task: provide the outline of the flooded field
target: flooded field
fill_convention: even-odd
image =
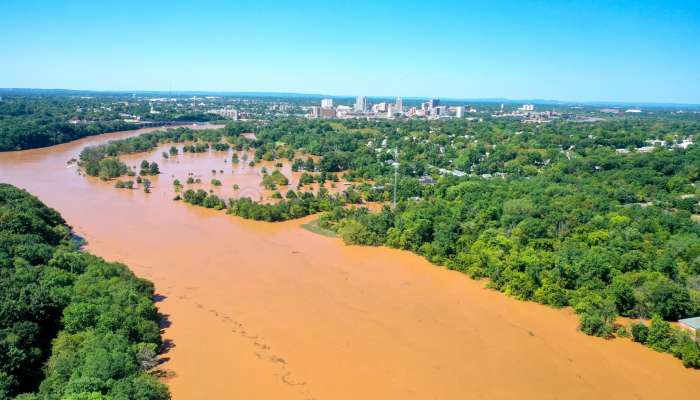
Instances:
[[[655,399],[684,397],[700,391],[700,372],[684,368],[678,360],[626,340],[603,340],[576,332],[577,320],[571,312],[513,300],[457,273],[441,269],[410,253],[385,248],[347,247],[337,239],[316,235],[299,227],[310,219],[274,224],[248,221],[173,201],[172,180],[192,173],[200,175],[207,191],[213,170],[224,177],[221,190],[232,188],[232,184],[259,189],[257,172],[223,162],[231,154],[189,154],[166,160],[160,159],[161,148],[149,155],[161,165],[163,174],[154,179],[154,190],[149,195],[139,190],[117,190],[110,184],[79,176],[75,167],[65,164],[85,146],[139,133],[133,131],[97,136],[50,148],[0,154],[0,180],[27,189],[60,212],[81,236],[87,238],[89,250],[107,259],[125,262],[139,275],[154,281],[159,296],[159,310],[167,316],[164,334],[168,345],[164,365],[174,399],[565,399]],[[137,164],[144,155],[133,155],[128,164]],[[294,174],[282,167],[283,173],[294,183]]]
[[[231,149],[223,151],[210,150],[202,153],[182,152],[185,143],[166,143],[149,152],[123,155],[118,157],[135,171],[139,172],[139,165],[144,159],[150,163],[155,162],[159,165],[161,174],[147,177],[153,185],[152,192],[169,193],[173,198],[177,193],[173,184],[176,179],[182,184],[183,190],[192,189],[210,191],[223,199],[247,197],[259,202],[270,202],[277,201],[271,197],[275,191],[285,196],[288,190],[317,193],[321,187],[319,183],[306,184],[300,189],[298,185],[303,172],[292,171],[291,162],[285,158],[272,161],[261,161],[252,166],[248,163],[254,159],[254,150],[238,151]],[[279,185],[273,190],[266,189],[261,185],[264,174],[271,174],[277,170],[288,179],[288,185]],[[349,184],[341,179],[343,174],[338,172],[339,182],[327,181],[322,187],[334,194],[345,189]],[[164,158],[162,154],[167,153],[171,147],[176,147],[178,154]],[[306,159],[308,157],[319,158],[297,153],[296,158]],[[122,180],[134,180],[136,177],[121,177]],[[237,163],[232,161],[234,153],[238,159]],[[187,183],[188,178],[192,178],[195,183]],[[102,184],[114,186],[114,181]],[[219,181],[213,185],[213,180]]]

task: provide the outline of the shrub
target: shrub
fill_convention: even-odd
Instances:
[[[639,343],[646,344],[649,332],[649,328],[645,325],[641,323],[635,323],[631,325],[631,330],[632,336],[634,341]]]
[[[579,301],[574,308],[579,315],[580,321],[579,328],[584,332],[590,335],[608,338],[612,336],[614,320],[616,316],[616,312],[614,301],[609,298],[604,298],[599,295],[594,293],[590,293]]]

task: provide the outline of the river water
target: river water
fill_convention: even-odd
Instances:
[[[160,300],[157,307],[168,317],[163,334],[170,346],[163,359],[173,399],[515,399],[657,399],[687,396],[700,392],[700,372],[684,368],[679,360],[626,340],[602,340],[576,331],[577,320],[570,310],[557,310],[511,299],[459,273],[433,266],[418,256],[394,249],[345,246],[340,240],[316,235],[300,228],[307,219],[274,224],[249,221],[174,201],[170,190],[158,190],[158,186],[169,185],[167,162],[161,163],[165,173],[155,180],[153,193],[115,189],[110,185],[80,176],[67,162],[85,146],[136,134],[145,130],[106,134],[48,148],[0,154],[0,180],[26,189],[60,212],[88,244],[88,250],[109,260],[124,262],[138,275],[154,281]]]

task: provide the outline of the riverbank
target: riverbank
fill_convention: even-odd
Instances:
[[[111,185],[84,179],[66,161],[77,156],[82,147],[136,132],[95,136],[56,147],[0,154],[0,180],[28,189],[62,213],[75,230],[88,241],[88,250],[109,260],[123,261],[138,275],[152,280],[163,299],[157,306],[170,320],[163,337],[172,344],[163,367],[169,371],[167,381],[175,399],[234,398],[259,399],[460,399],[465,397],[485,399],[588,399],[593,397],[627,399],[653,399],[683,396],[700,390],[699,372],[685,368],[670,355],[655,352],[627,340],[608,341],[584,335],[576,330],[577,319],[571,312],[511,299],[460,273],[435,267],[419,256],[395,249],[344,246],[339,239],[320,236],[299,227],[314,217],[274,224],[249,221],[174,201],[169,191],[147,193],[114,189]]]

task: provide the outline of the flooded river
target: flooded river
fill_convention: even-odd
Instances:
[[[248,221],[174,201],[170,190],[139,191],[120,190],[78,175],[75,167],[65,163],[87,145],[136,134],[132,131],[102,135],[50,148],[0,154],[0,180],[25,188],[59,211],[80,235],[85,236],[90,251],[107,259],[127,263],[137,274],[153,281],[161,298],[157,307],[168,317],[164,335],[170,345],[163,368],[169,372],[167,379],[175,399],[324,399],[654,399],[687,397],[700,392],[700,372],[683,368],[681,361],[626,340],[603,340],[576,332],[577,320],[570,310],[558,310],[510,299],[459,273],[443,270],[410,253],[385,248],[347,247],[339,240],[316,235],[298,227],[306,220],[273,224]],[[170,186],[170,177],[158,177]]]

